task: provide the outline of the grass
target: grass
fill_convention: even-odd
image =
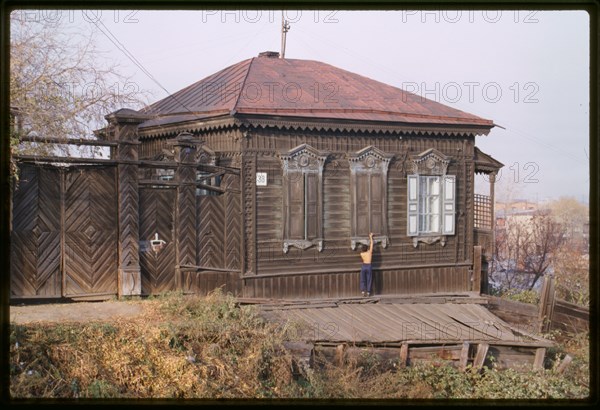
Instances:
[[[381,365],[377,357],[368,353],[341,366],[323,363],[313,368],[304,368],[283,348],[292,324],[281,325],[264,321],[254,306],[238,306],[234,298],[217,291],[206,297],[186,296],[175,293],[142,301],[146,313],[134,319],[108,323],[53,324],[11,325],[10,376],[10,392],[12,398],[166,398],[189,399],[198,398],[221,399],[257,398],[308,399],[429,399],[532,398],[583,399],[589,395],[589,370],[588,339],[583,335],[569,338],[550,354],[549,369],[539,372],[522,373],[489,369],[479,372],[461,372],[451,367],[437,363],[392,370]],[[567,351],[575,358],[564,375],[556,372],[555,366]]]

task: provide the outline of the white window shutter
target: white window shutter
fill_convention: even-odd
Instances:
[[[444,177],[443,196],[443,208],[442,212],[443,218],[443,234],[452,235],[455,233],[455,212],[456,202],[455,198],[456,194],[456,183],[454,175],[448,175]]]
[[[408,188],[407,197],[407,236],[414,236],[418,235],[418,200],[419,196],[418,189],[418,175],[407,175],[407,184]]]

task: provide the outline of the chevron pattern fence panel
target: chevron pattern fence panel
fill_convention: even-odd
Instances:
[[[198,236],[197,241],[199,265],[205,267],[224,268],[225,245],[224,240],[225,213],[223,195],[217,196],[199,196],[197,203],[197,224]]]
[[[225,203],[225,227],[224,231],[225,235],[225,247],[226,251],[225,260],[225,268],[234,271],[239,271],[241,268],[241,253],[242,233],[241,229],[242,223],[242,216],[240,198],[238,193],[240,185],[239,180],[239,176],[233,175],[227,175],[224,179],[224,185],[229,191],[222,196]]]
[[[99,167],[93,166],[64,168],[49,166],[21,164],[20,169],[20,178],[13,195],[13,206],[11,240],[11,297],[18,298],[42,297],[47,298],[74,297],[113,294],[117,294],[117,257],[118,253],[117,208],[115,181],[115,167]]]
[[[116,171],[115,167],[82,167],[65,173],[64,191],[64,218],[63,222],[64,238],[64,276],[65,296],[70,297],[97,294],[115,294],[117,290],[118,242],[117,212]]]
[[[10,260],[11,272],[11,297],[45,297],[52,298],[61,296],[61,225],[61,174],[57,168],[23,165],[20,169],[20,179],[13,192],[12,222]]]
[[[140,265],[142,280],[142,294],[148,295],[160,293],[176,289],[175,270],[176,261],[175,259],[174,212],[177,196],[177,189],[144,187],[140,189],[139,201],[140,205],[140,222],[139,226],[140,232]],[[154,238],[157,233],[159,238],[166,242],[163,248],[157,252],[153,251],[149,244],[150,240]]]

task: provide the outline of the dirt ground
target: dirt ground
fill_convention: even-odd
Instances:
[[[9,315],[11,323],[22,324],[38,322],[75,322],[98,321],[106,320],[111,321],[121,319],[132,318],[141,314],[144,312],[144,303],[139,301],[114,301],[91,302],[56,303],[25,305],[19,305],[9,306]]]

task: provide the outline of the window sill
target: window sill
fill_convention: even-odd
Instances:
[[[283,253],[287,254],[290,246],[292,246],[304,250],[316,245],[320,253],[323,249],[323,239],[321,238],[310,240],[284,240],[283,245]]]
[[[363,244],[369,247],[370,243],[369,237],[354,237],[352,238],[351,239],[351,248],[352,250],[356,250],[357,243],[358,244]],[[373,236],[373,240],[374,244],[378,243],[382,243],[383,248],[387,248],[387,247],[389,243],[389,239],[387,235],[384,235],[380,236]]]
[[[422,242],[430,245],[434,243],[439,242],[441,243],[441,246],[445,246],[447,237],[446,235],[436,234],[432,234],[434,235],[426,235],[416,236],[412,237],[413,243],[413,247],[417,247],[419,242]]]

